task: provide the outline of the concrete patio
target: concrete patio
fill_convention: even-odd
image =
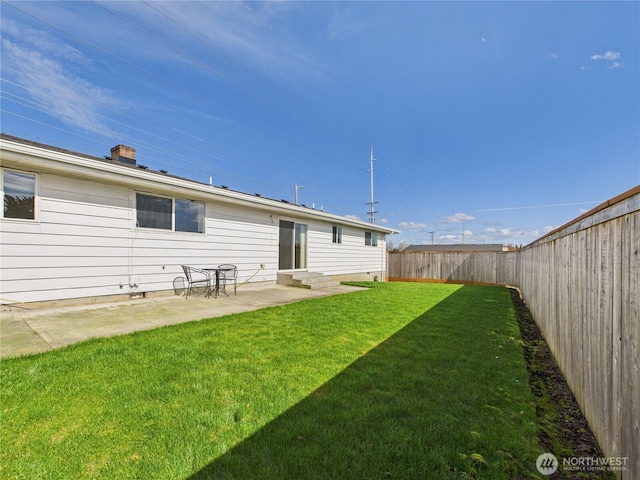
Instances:
[[[165,296],[110,303],[54,307],[35,307],[28,304],[3,306],[0,315],[0,357],[4,358],[44,352],[96,337],[107,337],[171,325],[291,303],[307,299],[354,292],[362,288],[343,285],[320,289],[311,289],[277,286],[240,288],[237,295],[221,296],[217,298],[207,298],[201,295],[183,296]]]

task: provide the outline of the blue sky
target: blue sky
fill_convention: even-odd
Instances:
[[[97,156],[109,155],[111,146],[121,143],[136,148],[138,163],[185,177],[263,196],[293,201],[296,183],[301,204],[368,221],[370,193],[369,154],[373,146],[376,222],[403,232],[390,238],[392,243],[462,243],[494,243],[525,244],[640,183],[640,2],[12,2],[2,2],[2,132]]]

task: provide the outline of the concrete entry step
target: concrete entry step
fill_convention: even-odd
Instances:
[[[310,272],[303,271],[299,272],[278,273],[277,278],[277,284],[312,289],[318,289],[339,286],[340,282],[320,272]]]

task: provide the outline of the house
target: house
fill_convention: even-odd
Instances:
[[[384,280],[386,268],[386,236],[398,232],[392,229],[297,205],[174,176],[164,171],[153,171],[137,163],[134,148],[120,145],[112,149],[111,157],[100,158],[49,146],[2,134],[0,138],[0,176],[4,205],[0,223],[0,296],[3,303],[57,301],[67,299],[101,300],[124,296],[144,296],[172,292],[183,275],[181,265],[210,266],[226,263],[238,265],[238,284],[289,282],[291,274],[305,272],[327,275],[336,280]]]

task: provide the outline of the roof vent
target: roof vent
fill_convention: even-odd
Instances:
[[[111,159],[120,163],[131,165],[136,165],[136,158],[135,160],[136,149],[134,148],[123,145],[117,145],[111,149]]]

